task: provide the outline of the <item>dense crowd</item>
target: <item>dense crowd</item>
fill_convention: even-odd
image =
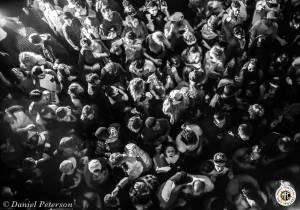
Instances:
[[[275,192],[281,186],[289,186],[300,192],[300,168],[299,164],[300,124],[300,0],[146,0],[30,0],[6,3],[0,10],[0,70],[1,201],[29,201],[72,202],[73,209],[96,210],[169,210],[173,209],[190,210],[241,210],[286,209],[276,201]],[[300,202],[296,200],[295,209],[300,209]]]

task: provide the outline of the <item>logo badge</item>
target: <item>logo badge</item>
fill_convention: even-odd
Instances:
[[[293,187],[289,185],[282,184],[277,190],[275,194],[276,200],[280,205],[285,206],[290,206],[295,202],[296,198],[296,193]]]

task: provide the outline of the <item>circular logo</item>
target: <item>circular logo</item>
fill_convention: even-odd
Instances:
[[[275,195],[276,199],[276,200],[280,205],[284,206],[288,206],[292,205],[295,201],[296,199],[296,193],[292,186],[286,185],[281,185],[277,190]]]

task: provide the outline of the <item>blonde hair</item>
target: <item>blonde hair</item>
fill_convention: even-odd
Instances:
[[[39,65],[45,63],[45,60],[43,56],[39,54],[37,54],[33,52],[25,51],[26,52],[21,52],[19,55],[19,60],[21,69],[22,68],[24,68],[30,71],[34,66]]]

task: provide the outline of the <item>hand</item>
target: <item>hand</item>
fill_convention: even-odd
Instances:
[[[93,65],[92,68],[93,71],[100,70],[101,67],[99,63],[97,63]]]
[[[80,50],[79,47],[75,46],[72,48],[76,51],[79,51]]]

